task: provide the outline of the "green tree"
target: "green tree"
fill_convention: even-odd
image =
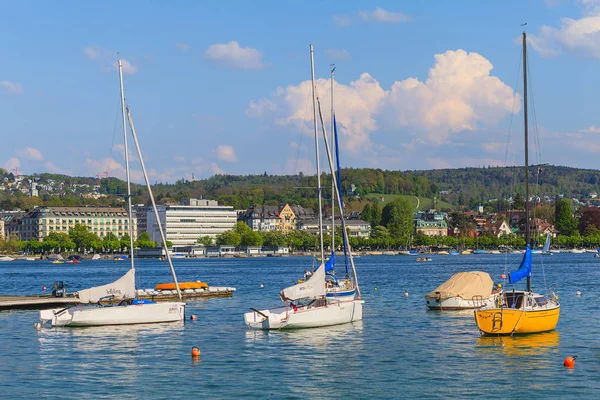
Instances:
[[[241,236],[240,244],[243,246],[262,246],[263,242],[263,238],[259,232],[250,230],[251,231],[243,233]]]
[[[368,202],[363,208],[361,214],[361,219],[366,222],[371,222],[372,220],[372,215],[371,206]]]
[[[203,236],[199,238],[198,237],[197,243],[202,244],[205,246],[210,246],[212,245],[214,241],[212,237],[208,236]]]
[[[120,242],[120,248],[129,250],[131,243],[129,234],[126,233],[121,237]]]
[[[382,224],[387,227],[392,237],[397,239],[401,237],[407,237],[412,234],[413,230],[414,218],[413,206],[406,198],[398,197],[384,207],[381,220]]]
[[[142,232],[139,236],[138,240],[135,241],[135,246],[141,248],[151,248],[156,247],[156,242],[152,241],[148,232]]]
[[[513,209],[516,210],[524,210],[525,204],[525,202],[522,196],[517,192],[513,200]]]
[[[557,200],[555,204],[555,228],[559,231],[561,235],[568,236],[572,236],[577,230],[577,220],[573,216],[573,212],[571,200],[563,199],[561,200]]]
[[[241,235],[238,233],[232,230],[233,231],[226,231],[219,235],[217,235],[216,242],[217,245],[221,245],[238,246],[241,244]]]
[[[121,242],[114,233],[110,232],[108,232],[102,241],[103,247],[106,250],[113,252],[116,250],[121,248]]]
[[[263,245],[268,246],[284,246],[286,243],[286,239],[285,235],[281,232],[277,231],[263,231],[261,233],[263,240]]]
[[[376,203],[372,205],[371,210],[371,219],[370,221],[373,228],[376,226],[381,224],[382,216],[382,210],[378,203]]]

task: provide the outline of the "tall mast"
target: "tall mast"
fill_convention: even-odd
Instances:
[[[525,156],[525,211],[526,227],[525,231],[526,237],[526,244],[530,246],[530,232],[529,209],[529,182],[528,159],[528,122],[527,99],[527,63],[526,40],[526,32],[524,31],[522,35],[523,39],[523,74],[524,90],[523,94],[524,98],[524,136],[525,144],[524,148]],[[527,276],[527,291],[531,291],[531,277]]]
[[[316,94],[314,64],[314,55],[313,46],[310,44],[311,70],[312,91],[313,103],[313,120],[315,141],[316,155],[317,184],[319,215],[319,225],[320,247],[321,260],[324,261],[323,225],[322,214],[322,193],[320,171],[318,130],[317,129],[317,111]]]
[[[150,184],[141,152],[135,129],[129,109],[127,107],[127,116],[131,130],[132,135],[139,159],[151,202],[155,217],[157,221],[162,243],[164,248],[173,279],[180,302],[183,298],[179,287],[177,278],[167,246],[166,242],[166,238],[160,219]]]
[[[331,225],[332,232],[331,233],[331,240],[332,256],[335,255],[335,195],[335,181],[336,177],[334,171],[332,171],[332,180],[331,203],[331,216],[332,220]],[[335,66],[332,67],[331,74],[331,132],[332,148],[332,152],[335,152],[334,120],[334,78]]]
[[[130,242],[130,255],[131,269],[135,270],[133,253],[134,251],[133,225],[131,197],[130,174],[127,133],[126,125],[125,102],[123,78],[122,63],[119,58],[118,62],[120,82],[121,108],[124,139],[124,146],[126,169],[127,190],[128,212],[128,219]]]

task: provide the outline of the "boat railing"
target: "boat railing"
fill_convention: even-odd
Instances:
[[[474,295],[472,298],[472,300],[474,307],[479,308],[483,307],[485,304],[483,297],[484,296],[478,295]]]

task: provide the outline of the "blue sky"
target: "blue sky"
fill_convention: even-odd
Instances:
[[[107,170],[111,176],[124,177],[116,59],[121,56],[125,65],[125,90],[152,182],[208,177],[216,173],[314,173],[314,148],[310,102],[310,72],[309,43],[315,46],[317,85],[329,130],[329,64],[336,63],[336,114],[339,123],[342,166],[406,170],[522,163],[522,83],[519,69],[521,23],[527,22],[530,75],[532,79],[536,126],[532,125],[531,161],[596,169],[600,142],[597,93],[600,50],[600,0],[477,1],[467,0],[459,2],[421,1],[268,1],[178,2],[140,1],[66,2],[0,2],[0,166],[23,173],[51,172],[90,177]],[[133,165],[135,180],[140,180],[139,167]]]

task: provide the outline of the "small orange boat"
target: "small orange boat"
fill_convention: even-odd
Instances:
[[[208,288],[208,284],[204,282],[196,281],[198,282],[179,282],[178,285],[180,290],[189,289],[203,289]],[[156,284],[156,290],[176,290],[175,283],[165,283],[161,284]]]

